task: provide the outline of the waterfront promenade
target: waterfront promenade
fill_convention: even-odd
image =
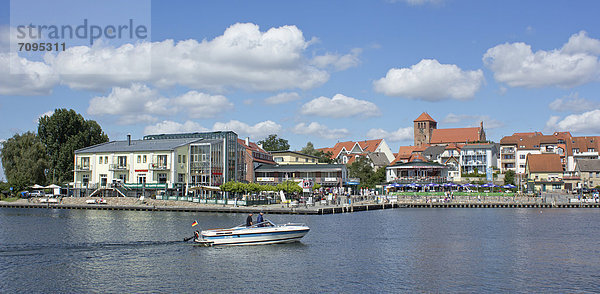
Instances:
[[[87,204],[86,200],[96,200],[100,198],[72,197],[64,197],[57,203],[41,203],[42,198],[30,200],[22,199],[12,202],[0,201],[0,207],[25,208],[75,209],[153,211],[211,212],[226,213],[256,213],[262,211],[273,214],[331,214],[395,208],[600,208],[600,203],[580,201],[577,196],[562,194],[533,197],[523,196],[487,196],[483,193],[476,196],[456,196],[452,197],[434,196],[398,196],[390,200],[383,201],[379,198],[354,196],[350,199],[346,197],[341,197],[334,203],[327,202],[323,203],[293,205],[285,204],[279,204],[248,206],[240,206],[204,204],[182,201],[149,199],[142,201],[136,198],[118,197],[112,197],[104,198],[107,204]]]

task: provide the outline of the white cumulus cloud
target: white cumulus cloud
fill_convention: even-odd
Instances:
[[[169,99],[160,96],[158,91],[149,88],[145,85],[139,84],[133,84],[127,88],[116,87],[106,96],[95,97],[90,100],[90,104],[87,111],[91,115],[116,115],[120,116],[119,124],[130,124],[140,122],[152,122],[156,120],[150,115],[160,115],[174,113],[174,109],[168,107]]]
[[[316,122],[311,122],[310,124],[302,123],[297,124],[291,131],[296,134],[307,135],[312,135],[323,138],[328,139],[340,139],[349,135],[351,133],[347,129],[343,128],[339,129],[331,129],[324,125],[320,124]]]
[[[588,111],[594,109],[600,108],[600,102],[588,100],[579,96],[577,92],[562,98],[558,98],[553,101],[549,104],[549,108],[555,111],[564,112],[583,112]]]
[[[53,88],[58,84],[59,80],[58,76],[54,73],[53,69],[45,63],[36,61],[29,61],[28,59],[20,57],[15,53],[0,53],[0,95],[47,95],[51,94]]]
[[[373,103],[365,100],[361,100],[340,94],[336,94],[333,98],[322,97],[316,98],[308,102],[301,107],[301,113],[307,115],[312,115],[337,118],[354,116],[367,117],[380,116],[380,109]]]
[[[350,53],[344,55],[329,53],[319,56],[315,56],[311,62],[318,67],[323,68],[332,67],[336,70],[345,70],[352,67],[356,67],[360,62],[359,56],[363,49],[357,48],[353,48]]]
[[[173,99],[173,104],[186,111],[191,118],[212,118],[225,111],[233,109],[233,104],[225,96],[219,95],[211,95],[194,91],[190,91],[178,97]]]
[[[429,101],[437,101],[449,98],[463,100],[472,98],[485,81],[482,70],[468,71],[464,71],[457,66],[452,64],[440,64],[436,59],[423,59],[419,63],[414,65],[409,68],[393,68],[388,71],[385,77],[373,82],[375,91],[390,96],[413,98]]]
[[[230,88],[271,91],[294,88],[309,89],[321,85],[329,79],[328,72],[310,64],[310,60],[304,55],[306,48],[312,43],[304,38],[302,31],[295,26],[283,26],[261,31],[258,25],[250,23],[237,23],[227,28],[223,34],[212,39],[199,41],[192,39],[176,42],[169,40],[149,43],[127,44],[117,48],[108,47],[101,44],[90,47],[82,46],[72,47],[57,55],[47,54],[46,60],[61,76],[62,82],[74,88],[85,89],[101,89],[114,86],[123,86],[133,82],[151,83],[160,87],[183,85],[194,89],[223,90]]]
[[[387,131],[380,128],[375,128],[368,131],[366,135],[368,139],[379,139],[383,138],[387,141],[393,142],[404,141],[409,141],[413,140],[413,127],[406,127],[404,128],[400,128],[394,131]]]
[[[243,122],[235,120],[231,120],[228,122],[216,122],[213,126],[213,130],[217,131],[221,131],[230,130],[235,132],[241,137],[246,137],[248,136],[253,138],[262,139],[266,137],[271,134],[277,134],[282,130],[282,126],[270,120],[260,122],[254,125],[249,125]]]
[[[360,49],[354,49],[348,54],[326,54],[322,56],[307,56],[307,49],[315,39],[306,40],[301,30],[293,25],[274,27],[261,31],[258,25],[251,23],[236,23],[227,28],[222,34],[212,39],[197,40],[191,39],[176,42],[170,39],[154,42],[143,42],[116,47],[100,42],[95,42],[93,46],[69,46],[65,51],[46,53],[43,62],[32,61],[16,56],[10,68],[23,76],[4,76],[5,72],[0,72],[0,94],[9,95],[35,95],[48,94],[52,88],[60,83],[75,89],[102,91],[114,87],[126,87],[133,83],[147,84],[159,87],[183,86],[198,90],[223,91],[230,89],[238,89],[258,91],[277,91],[289,89],[311,89],[324,84],[329,78],[329,70],[342,70],[358,65]],[[0,64],[9,69],[9,56],[6,44],[0,43]],[[5,28],[2,34],[6,35],[9,30]]]
[[[294,92],[283,92],[285,93],[280,93],[276,95],[266,98],[265,101],[266,104],[281,104],[289,102],[298,100],[300,99],[300,95],[298,93]]]
[[[573,35],[562,48],[549,51],[540,50],[533,53],[531,46],[522,42],[516,43],[507,43],[496,46],[487,50],[483,57],[484,64],[493,71],[495,79],[512,87],[543,87],[547,86],[572,87],[598,80],[600,76],[600,63],[597,58],[600,53],[600,41],[588,37],[586,32],[582,31],[577,34]]]
[[[597,109],[579,114],[575,114],[569,115],[562,119],[558,116],[551,116],[546,124],[546,130],[551,131],[568,131],[578,133],[600,133],[600,109]]]
[[[144,130],[144,134],[148,135],[153,134],[168,134],[177,133],[200,132],[209,131],[198,123],[191,121],[187,121],[183,124],[178,122],[170,121],[165,120],[154,125],[147,126]]]

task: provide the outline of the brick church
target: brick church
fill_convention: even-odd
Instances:
[[[428,113],[424,112],[414,121],[414,146],[436,146],[453,144],[467,144],[475,142],[482,142],[486,141],[486,137],[482,121],[479,127],[457,128],[437,129],[437,123]]]

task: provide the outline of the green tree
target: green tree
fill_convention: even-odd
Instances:
[[[332,158],[333,156],[332,152],[329,151],[325,152],[321,151],[323,150],[317,150],[313,155],[317,157],[318,157],[319,164],[320,163],[326,163],[331,164],[335,162],[335,159]]]
[[[36,133],[28,132],[21,135],[17,134],[3,143],[1,155],[2,159],[2,163],[7,180],[13,187],[15,191],[19,191],[34,184],[46,185],[46,170],[48,167],[48,159],[45,148]]]
[[[308,141],[310,142],[307,142],[306,146],[302,148],[300,152],[304,154],[310,155],[313,156],[315,155],[316,151],[312,142]]]
[[[82,115],[78,114],[74,110],[60,109],[56,109],[52,115],[40,118],[38,126],[38,134],[41,141],[45,146],[49,161],[49,171],[48,178],[57,183],[63,183],[73,181],[73,175],[74,151],[86,147],[106,142],[108,141],[108,136],[104,134],[100,126],[94,120],[85,120]]]
[[[266,151],[284,151],[289,150],[290,146],[288,142],[289,141],[282,138],[278,138],[276,134],[271,134],[265,139],[257,142],[259,145],[262,144],[262,148]]]
[[[373,168],[371,167],[371,163],[369,159],[361,156],[356,159],[353,163],[348,166],[349,177],[354,178],[359,178],[362,185],[363,184],[368,184],[370,178],[373,173]]]
[[[290,193],[299,193],[303,191],[302,189],[297,182],[291,181],[285,181],[285,182],[278,184],[277,187],[276,187],[278,191],[283,191],[289,194]]]
[[[377,185],[386,182],[386,167],[380,167],[373,173],[371,175],[368,180],[367,184],[370,188],[374,188],[376,184]]]
[[[515,172],[512,170],[508,170],[505,172],[504,179],[504,184],[506,185],[510,184],[514,185],[515,176]]]

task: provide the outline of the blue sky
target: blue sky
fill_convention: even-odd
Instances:
[[[301,149],[309,140],[317,147],[329,147],[339,141],[384,138],[395,152],[400,145],[412,145],[412,121],[425,110],[437,121],[440,128],[473,126],[483,120],[489,138],[496,141],[514,132],[567,130],[576,135],[600,134],[600,61],[599,1],[460,1],[456,0],[290,1],[152,1],[151,6],[145,1],[119,8],[114,16],[94,9],[76,13],[71,10],[33,8],[30,17],[43,22],[66,18],[77,24],[78,16],[104,24],[130,17],[142,22],[151,20],[151,38],[129,43],[106,40],[92,47],[71,41],[66,51],[46,57],[9,53],[10,1],[2,0],[0,4],[0,24],[3,28],[0,57],[0,140],[36,128],[36,118],[57,108],[70,108],[99,123],[112,140],[124,139],[128,132],[136,139],[150,133],[230,129],[256,142],[272,132],[290,141],[292,149]],[[15,68],[28,76],[13,74]]]

